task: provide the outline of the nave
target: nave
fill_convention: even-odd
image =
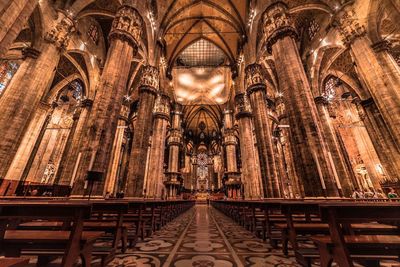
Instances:
[[[143,242],[139,242],[133,249],[129,249],[126,253],[118,255],[111,266],[116,267],[131,266],[135,263],[139,265],[148,266],[174,266],[178,267],[197,266],[213,266],[217,267],[250,266],[298,266],[293,256],[285,257],[279,249],[274,249],[270,246],[217,210],[201,203],[176,219],[160,231],[156,232],[153,236]]]

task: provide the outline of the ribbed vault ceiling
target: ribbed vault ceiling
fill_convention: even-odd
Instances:
[[[214,130],[219,131],[222,119],[222,106],[229,100],[231,88],[231,74],[228,66],[236,62],[239,45],[245,41],[245,19],[249,1],[243,0],[167,0],[158,2],[158,8],[165,11],[160,23],[161,37],[165,44],[166,52],[166,60],[173,77],[175,99],[186,106],[185,111],[185,120],[186,128],[191,130],[195,134],[201,132],[199,127],[203,122],[206,126],[205,133],[210,135]]]

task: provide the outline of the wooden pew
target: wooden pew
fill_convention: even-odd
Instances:
[[[314,248],[303,248],[299,246],[299,242],[303,241],[307,241],[307,236],[321,234],[328,234],[328,225],[322,223],[319,217],[319,202],[315,201],[288,201],[281,204],[281,210],[286,219],[286,222],[277,224],[276,227],[281,230],[282,250],[284,255],[288,255],[288,241],[290,243],[295,255],[297,262],[303,266],[311,266],[311,260],[319,257],[318,251]]]
[[[22,267],[26,266],[29,262],[29,259],[19,258],[0,258],[0,266],[3,267]]]
[[[353,267],[353,260],[357,260],[369,266],[379,266],[379,261],[383,259],[399,259],[400,253],[400,237],[399,233],[400,217],[400,203],[391,203],[357,203],[321,204],[320,209],[322,221],[329,224],[329,235],[323,236],[314,236],[311,238],[318,247],[322,267],[331,266],[333,260],[341,267]],[[352,229],[352,225],[358,223],[375,223],[377,222],[395,225],[391,235],[376,235],[355,233]]]
[[[7,257],[19,257],[22,253],[29,252],[29,254],[38,256],[38,265],[46,261],[48,257],[57,255],[62,257],[62,266],[73,266],[80,256],[86,267],[90,266],[93,247],[95,240],[102,236],[103,232],[83,232],[83,226],[84,220],[90,218],[91,212],[91,205],[88,203],[50,202],[36,201],[14,201],[0,200],[0,233],[1,251]],[[64,221],[63,230],[20,230],[16,229],[19,222],[29,220]]]
[[[84,231],[101,231],[110,235],[109,240],[111,240],[111,247],[103,246],[95,246],[93,252],[93,256],[97,256],[101,258],[101,265],[105,266],[113,260],[120,241],[122,244],[122,252],[125,252],[126,248],[126,238],[123,236],[127,234],[128,225],[123,223],[124,214],[128,213],[128,203],[118,200],[92,200],[90,202],[92,206],[92,210],[91,219],[84,221]]]

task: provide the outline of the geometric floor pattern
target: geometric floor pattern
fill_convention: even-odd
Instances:
[[[161,230],[154,233],[152,237],[137,243],[135,247],[123,254],[119,254],[116,258],[109,266],[118,267],[132,267],[136,266],[151,267],[167,267],[171,266],[182,267],[246,267],[250,266],[259,267],[269,266],[284,267],[299,266],[292,256],[284,257],[280,250],[275,250],[249,232],[218,211],[205,205],[196,205],[195,207],[177,218]]]

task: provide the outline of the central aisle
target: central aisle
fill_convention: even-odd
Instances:
[[[298,266],[292,258],[288,259],[282,256],[281,250],[275,250],[257,238],[251,233],[239,226],[230,219],[218,211],[205,205],[197,205],[191,210],[180,216],[150,238],[138,243],[134,248],[127,251],[127,253],[118,255],[117,258],[111,265],[120,267],[125,266],[152,266],[156,267],[161,266],[167,267],[171,266],[182,267],[229,267],[260,266],[258,267],[271,266],[281,267]]]

